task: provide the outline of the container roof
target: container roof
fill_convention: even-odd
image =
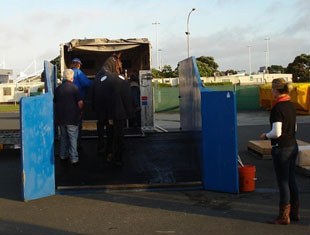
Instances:
[[[95,38],[93,39],[72,39],[69,43],[65,44],[68,46],[68,50],[79,50],[94,51],[111,52],[125,50],[134,48],[139,46],[143,44],[150,44],[149,40],[147,38],[143,38],[121,39],[116,39],[112,40],[105,38]]]

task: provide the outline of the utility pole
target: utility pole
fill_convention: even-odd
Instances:
[[[249,75],[251,76],[252,71],[251,58],[251,46],[248,46],[249,60]]]
[[[156,67],[159,68],[159,64],[158,49],[158,26],[160,23],[156,21],[151,24],[154,25],[155,25],[156,29]]]
[[[268,70],[269,65],[270,67],[269,60],[269,42],[270,38],[269,37],[264,39],[265,41],[266,39],[266,73],[269,73]]]
[[[159,55],[159,70],[160,70],[164,69],[162,67],[162,49],[158,49]]]
[[[6,68],[5,61],[5,56],[3,54],[3,61],[2,66],[4,70]]]

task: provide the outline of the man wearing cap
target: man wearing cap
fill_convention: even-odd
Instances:
[[[71,68],[74,72],[74,83],[78,88],[82,99],[85,99],[87,92],[88,87],[90,87],[92,83],[92,81],[88,79],[86,75],[80,69],[82,64],[81,60],[78,58],[74,58],[72,61]]]
[[[91,86],[92,82],[92,81],[88,79],[86,75],[80,69],[82,64],[81,60],[79,58],[75,58],[72,60],[71,67],[71,68],[74,72],[74,78],[73,82],[78,88],[80,95],[80,96],[82,99],[84,101],[87,94],[87,91],[90,86]],[[82,113],[81,118],[79,124],[79,131],[78,144],[78,148],[81,149],[81,144],[80,146],[81,138],[81,133],[82,127],[83,115]]]

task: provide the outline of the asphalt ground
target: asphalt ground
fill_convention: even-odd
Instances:
[[[278,193],[271,161],[261,159],[247,150],[247,144],[249,140],[258,139],[260,132],[268,130],[268,112],[238,113],[238,140],[239,154],[244,164],[256,165],[256,190],[251,193],[229,194],[187,188],[182,190],[173,188],[123,191],[77,190],[66,192],[59,192],[55,196],[27,202],[22,202],[20,198],[20,167],[19,150],[3,150],[0,154],[0,234],[242,234],[288,234],[297,235],[310,234],[310,178],[301,174],[297,175],[301,201],[301,222],[295,222],[288,226],[272,225],[265,223],[269,219],[274,218],[277,213]],[[156,124],[162,128],[178,130],[179,122],[176,114],[162,114],[155,116]],[[298,139],[310,142],[309,135],[310,125],[309,116],[298,117]]]

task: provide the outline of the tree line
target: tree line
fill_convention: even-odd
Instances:
[[[310,82],[310,54],[302,54],[295,57],[293,62],[289,63],[287,67],[284,67],[280,65],[272,65],[267,68],[268,73],[272,74],[279,73],[288,73],[292,74],[293,78],[293,82]],[[215,61],[213,57],[209,56],[201,56],[196,59],[197,66],[201,77],[222,76],[228,75],[237,74],[237,71],[231,69],[224,71],[218,71],[218,65]],[[165,78],[178,77],[178,68],[172,69],[171,65],[164,65],[162,69],[160,70],[153,68],[152,73],[153,77],[158,78]]]
[[[292,74],[293,78],[293,82],[310,82],[310,54],[302,54],[295,57],[293,62],[289,63],[287,67],[284,67],[280,65],[272,65],[267,68],[268,73],[272,74],[279,73],[287,73]],[[237,71],[231,69],[224,71],[218,71],[218,65],[215,61],[213,57],[209,56],[201,56],[196,59],[197,66],[201,77],[222,76],[228,75],[237,74]],[[172,69],[171,65],[164,65],[162,69],[158,70],[152,67],[152,76],[155,78],[167,78],[178,77],[178,68]],[[60,78],[60,55],[54,59],[50,62],[56,65],[58,69],[57,74]]]

